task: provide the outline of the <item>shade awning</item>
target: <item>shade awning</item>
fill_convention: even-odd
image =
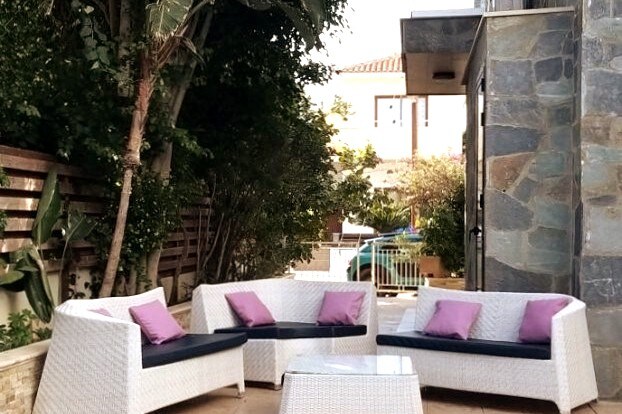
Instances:
[[[465,94],[465,86],[461,83],[471,48],[473,44],[482,13],[481,9],[467,9],[463,10],[454,10],[413,12],[410,18],[401,20],[403,65],[406,76],[406,87],[408,95]]]

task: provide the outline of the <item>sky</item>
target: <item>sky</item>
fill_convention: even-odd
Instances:
[[[322,52],[312,51],[311,56],[313,60],[320,61],[337,69],[401,53],[400,19],[410,17],[412,11],[459,9],[473,8],[474,0],[349,0],[346,9],[345,15],[348,25],[339,35],[332,37],[326,36],[322,38],[326,49]],[[322,85],[309,85],[306,90],[312,101],[321,107],[331,104],[334,99],[333,82]]]
[[[410,13],[415,10],[436,10],[473,8],[474,0],[350,0],[346,10],[345,16],[349,25],[338,38],[324,37],[327,52],[315,55],[318,59],[339,69],[351,65],[388,56],[392,54],[400,53],[401,48],[399,19],[410,17]]]

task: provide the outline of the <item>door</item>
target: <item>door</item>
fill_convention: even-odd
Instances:
[[[484,201],[484,194],[486,175],[485,166],[486,168],[485,155],[485,122],[486,118],[485,107],[485,80],[483,77],[478,85],[477,106],[478,121],[477,136],[477,198],[475,220],[476,218],[475,226],[469,234],[474,240],[476,259],[475,257],[476,290],[484,290],[484,210],[485,206]]]
[[[465,199],[466,221],[465,243],[466,247],[465,256],[466,289],[471,290],[481,290],[483,286],[483,241],[483,225],[484,211],[483,198],[485,182],[484,137],[485,104],[484,99],[484,79],[480,78],[473,90],[469,92],[468,100],[469,104],[468,113],[469,120],[468,125],[469,141],[466,147],[467,154],[466,175],[466,195]]]

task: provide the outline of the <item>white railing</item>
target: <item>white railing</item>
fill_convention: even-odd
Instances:
[[[352,259],[352,266],[356,268],[355,277],[356,280],[371,280],[376,285],[378,292],[396,292],[414,290],[425,284],[425,277],[419,274],[418,267],[418,255],[414,253],[416,244],[403,244],[399,246],[395,244],[379,243],[371,243],[371,252],[360,253]]]
[[[315,269],[311,270],[303,267],[295,268],[291,268],[290,272],[294,274],[294,278],[298,280],[325,281],[348,281],[347,269],[350,262],[357,252],[357,247],[338,247],[327,245],[321,245],[315,252],[315,256],[319,256],[326,257],[328,260],[323,269]]]

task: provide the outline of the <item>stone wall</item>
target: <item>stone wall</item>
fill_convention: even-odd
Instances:
[[[589,305],[588,317],[600,397],[622,399],[622,2],[618,0],[584,0],[582,5],[583,15],[582,22],[583,28],[580,46],[581,73],[580,77],[581,99],[580,113],[581,157],[581,223],[582,233],[577,241],[581,246],[578,263],[579,273],[580,296]]]
[[[0,413],[5,414],[31,414],[34,403],[50,340],[46,340],[37,343],[0,353]],[[169,310],[184,329],[189,330],[191,303],[185,303],[170,307]]]
[[[488,85],[487,148],[486,247],[485,290],[527,290],[568,291],[588,304],[588,321],[600,398],[622,400],[622,0],[535,0],[534,5],[544,8],[574,6],[574,13],[552,13],[542,21],[546,14],[505,17],[488,15],[483,31],[489,36],[486,61]],[[563,22],[557,27],[547,26]]]
[[[49,340],[17,349],[3,352],[2,355],[3,362],[0,366],[0,405],[2,413],[11,414],[31,414],[37,388],[39,383],[47,350],[49,345]]]
[[[573,12],[562,12],[508,16],[488,16],[486,24],[487,41],[485,155],[486,160],[485,215],[485,290],[510,291],[571,292],[572,268],[574,224],[572,209],[572,197],[575,190],[573,166],[574,82],[575,75],[573,53]]]

